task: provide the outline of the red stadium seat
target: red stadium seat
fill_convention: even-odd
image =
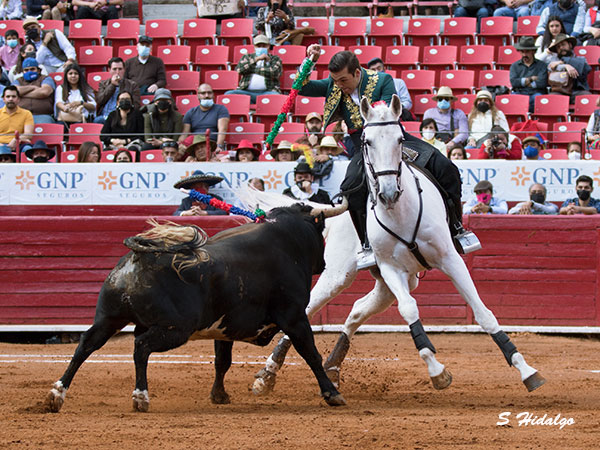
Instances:
[[[402,124],[406,132],[416,137],[421,138],[421,135],[419,130],[421,122],[419,121],[403,121]]]
[[[479,72],[482,70],[489,70],[493,69],[494,53],[494,47],[489,45],[475,45],[471,46],[461,46],[459,60],[457,66],[458,69],[467,69],[475,71],[475,79],[478,79]]]
[[[156,55],[163,60],[166,70],[187,70],[189,69],[191,54],[191,47],[183,45],[169,45],[167,46],[162,46],[158,47]]]
[[[106,34],[104,37],[106,45],[110,45],[118,52],[119,47],[126,45],[136,45],[138,40],[139,35],[140,21],[137,19],[115,19],[107,21]]]
[[[496,107],[504,113],[510,126],[512,126],[514,122],[527,120],[529,107],[529,95],[510,94],[508,95],[498,95],[495,100]]]
[[[574,111],[571,115],[572,120],[581,121],[587,121],[591,115],[597,108],[598,110],[597,102],[600,96],[596,95],[579,95],[575,97]]]
[[[450,87],[455,95],[461,93],[472,93],[474,84],[474,72],[469,70],[448,70],[440,72],[439,82],[435,85],[440,86],[446,86]]]
[[[122,45],[117,49],[117,56],[121,58],[125,61],[133,57],[137,57],[138,53],[137,52],[137,45]]]
[[[98,90],[100,82],[106,79],[111,78],[111,73],[107,71],[108,72],[91,72],[87,73],[87,81],[90,86],[96,91]]]
[[[63,151],[60,156],[60,162],[63,163],[77,163],[78,151],[79,150],[73,150],[69,151]]]
[[[544,149],[540,151],[540,156],[545,160],[566,160],[568,159],[567,152],[565,148],[556,148],[554,149]]]
[[[376,45],[381,47],[384,54],[385,54],[386,48],[390,46],[400,46],[403,42],[402,32],[403,28],[403,20],[399,18],[376,18],[371,21],[371,29],[367,37],[368,43],[370,45]]]
[[[234,57],[230,60],[231,62],[231,69],[235,69],[241,58],[243,56],[247,54],[250,54],[254,52],[254,46],[252,45],[240,45],[234,47],[233,56]]]
[[[444,19],[444,32],[440,35],[441,43],[447,45],[454,45],[458,47],[465,45],[475,45],[476,41],[476,29],[477,19],[473,17],[453,17]]]
[[[301,123],[305,123],[305,118],[308,114],[312,112],[316,112],[323,116],[323,111],[324,107],[325,99],[324,97],[310,97],[298,96],[296,98],[294,110],[293,119],[297,122]]]
[[[531,116],[535,119],[541,120],[550,124],[550,125],[556,122],[566,122],[569,109],[569,96],[563,95],[542,95],[535,97],[534,106],[534,110]]]
[[[373,45],[362,45],[360,46],[352,46],[348,47],[348,50],[354,53],[357,57],[361,65],[366,66],[369,61],[374,58],[382,58],[382,47]]]
[[[363,45],[367,43],[366,38],[366,19],[357,17],[343,17],[341,18],[336,18],[334,22],[334,28],[331,37],[332,44],[347,47],[352,46]]]
[[[292,142],[292,143],[304,136],[305,127],[303,123],[288,122],[284,122],[281,126],[277,135],[274,140],[274,144],[279,144],[282,140],[286,140]],[[271,129],[266,129],[267,134]]]
[[[103,125],[94,123],[78,123],[69,125],[68,140],[66,143],[66,149],[70,151],[74,147],[78,149],[83,142],[89,141],[101,144],[100,135]]]
[[[514,35],[514,42],[518,42],[519,38],[525,36],[538,37],[536,30],[539,20],[539,16],[522,16],[517,19],[517,25],[516,32]]]
[[[93,19],[83,19],[79,20],[70,20],[69,25],[68,38],[73,45],[77,53],[82,46],[101,45],[102,41],[101,32],[101,28],[102,24],[101,20]]]
[[[225,45],[229,47],[230,51],[229,58],[233,57],[233,50],[236,45],[252,45],[252,38],[254,25],[253,24],[253,20],[248,18],[243,18],[239,19],[226,19],[221,22],[221,33],[217,40],[220,45]]]
[[[109,46],[82,46],[78,56],[78,64],[88,72],[99,72],[108,70],[108,61],[113,57],[113,48]]]
[[[431,108],[435,108],[438,104],[432,98],[431,92],[426,94],[421,94],[413,96],[413,107],[411,111],[417,118],[417,119],[421,120],[425,112],[426,111]]]
[[[221,70],[219,71],[209,71],[205,72],[203,82],[210,84],[213,89],[215,96],[221,95],[225,93],[226,91],[236,89],[238,85],[239,74],[235,71],[227,71]]]
[[[306,56],[306,47],[299,45],[283,45],[279,46],[275,46],[273,50],[272,49],[272,54],[278,56],[282,61],[283,70],[290,70],[297,69],[300,65]]]
[[[478,42],[482,45],[491,45],[496,47],[501,46],[512,45],[512,36],[514,20],[512,17],[497,17],[493,16],[481,19],[480,27],[480,31],[478,34]]]
[[[63,83],[64,81],[64,72],[53,72],[48,74],[48,76],[54,81],[57,86]]]
[[[62,32],[64,31],[65,24],[64,21],[60,20],[44,19],[42,19],[38,21],[41,29],[44,30],[58,30]]]
[[[35,124],[33,131],[34,136],[31,142],[34,142],[38,139],[42,139],[46,145],[55,148],[59,161],[61,157],[60,154],[63,149],[64,141],[64,126],[61,124],[55,124],[46,123],[42,124]]]
[[[339,46],[321,46],[321,54],[318,60],[315,65],[316,69],[317,69],[321,72],[327,70],[327,66],[333,55],[341,51],[345,50],[345,47]]]
[[[435,71],[431,70],[405,70],[401,72],[401,78],[406,84],[411,96],[414,95],[424,93],[433,93],[433,89],[435,88]]]
[[[497,48],[496,65],[496,70],[510,70],[511,64],[521,59],[519,52],[512,46],[501,46]]]
[[[170,90],[174,96],[185,94],[195,94],[200,83],[200,73],[193,71],[166,71],[166,77],[167,81],[166,88]]]
[[[405,44],[421,48],[422,47],[430,46],[439,44],[440,23],[441,24],[440,19],[434,18],[414,18],[409,20],[407,33],[405,35]]]
[[[198,46],[196,49],[196,55],[193,64],[193,70],[199,70],[202,72],[212,70],[225,70],[228,68],[229,50],[226,46],[216,45],[212,45],[208,46]]]
[[[177,109],[181,114],[185,115],[185,113],[194,107],[199,106],[199,101],[197,95],[181,95],[176,97],[176,105]]]
[[[21,44],[23,44],[25,39],[25,33],[22,26],[23,20],[0,20],[0,35],[4,36],[7,30],[13,29],[13,30],[17,31],[19,38]]]
[[[250,140],[254,145],[260,146],[265,138],[265,126],[263,123],[241,122],[237,122],[235,123],[230,123],[228,127],[228,132],[226,140],[229,147],[235,147],[244,139]]]
[[[202,18],[184,20],[183,33],[180,38],[181,44],[190,46],[192,50],[191,56],[195,59],[196,55],[196,48],[199,46],[216,44],[216,27],[217,23],[215,19]]]
[[[162,150],[158,149],[156,150],[147,150],[140,152],[140,162],[152,162],[159,163],[164,162],[162,155]]]
[[[117,152],[117,150],[103,150],[101,154],[101,162],[114,162],[114,159]],[[132,155],[132,156],[136,157],[133,155]]]
[[[456,94],[457,99],[452,106],[453,108],[462,110],[468,116],[473,107],[476,96],[475,94]]]
[[[576,56],[580,56],[585,58],[587,62],[592,68],[592,70],[597,70],[600,66],[600,61],[599,63],[600,55],[600,46],[591,45],[589,46],[578,46],[574,48],[574,52]]]
[[[246,121],[250,121],[250,96],[238,94],[226,95],[217,96],[216,103],[224,105],[228,109],[230,116],[230,123]]]
[[[457,47],[447,45],[441,46],[435,45],[437,46],[428,46],[423,49],[423,54],[420,67],[423,69],[434,70],[439,74],[440,71],[445,70],[453,70],[457,57]],[[436,85],[440,84],[439,75],[436,75]]]
[[[587,122],[560,122],[558,123],[554,123],[552,129],[552,133],[550,133],[550,137],[551,145],[556,147],[559,146],[566,147],[566,144],[575,141],[579,142],[582,141],[582,130],[585,134],[585,130],[587,126]]]
[[[482,88],[486,86],[504,86],[509,87],[511,86],[510,79],[510,70],[485,70],[480,72],[477,87]]]
[[[165,46],[169,45],[174,46],[178,44],[178,22],[174,19],[148,19],[145,24],[145,34],[153,39],[152,46],[154,56],[158,56],[158,48],[161,46]]]
[[[329,19],[316,17],[308,17],[296,20],[296,28],[300,28],[309,27],[314,29],[315,33],[311,35],[304,35],[301,45],[308,46],[314,43],[321,45],[330,45],[329,30]]]
[[[256,109],[253,121],[265,124],[265,129],[269,130],[279,114],[281,113],[282,106],[286,101],[288,97],[286,95],[278,94],[272,94],[268,95],[258,95],[256,101]]]
[[[416,70],[419,65],[419,54],[420,50],[418,47],[402,46],[398,46],[396,47],[387,47],[384,61],[385,61],[385,66],[399,73],[405,70]]]

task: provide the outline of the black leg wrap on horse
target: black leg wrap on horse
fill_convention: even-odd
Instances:
[[[287,336],[283,336],[279,341],[274,350],[272,354],[272,360],[280,366],[282,365],[285,359],[286,355],[289,350],[291,346],[291,340]]]
[[[512,355],[518,352],[516,346],[511,342],[509,338],[504,331],[500,331],[494,334],[491,334],[491,336],[494,341],[499,347],[504,355],[509,365],[512,366]]]
[[[409,325],[411,334],[417,349],[419,351],[424,348],[429,348],[433,353],[437,353],[435,348],[429,339],[420,320],[418,320]]]
[[[350,346],[350,342],[348,337],[346,333],[342,332],[333,350],[327,359],[324,365],[325,370],[335,367],[339,368],[346,356]]]

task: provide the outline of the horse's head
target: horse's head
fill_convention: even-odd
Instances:
[[[361,102],[360,111],[365,123],[363,133],[363,145],[364,159],[368,169],[367,174],[375,192],[376,201],[381,201],[384,206],[389,209],[397,202],[401,194],[400,185],[400,179],[402,164],[402,150],[404,135],[398,121],[402,111],[402,106],[397,94],[393,96],[389,107],[383,102],[372,107],[364,96]]]

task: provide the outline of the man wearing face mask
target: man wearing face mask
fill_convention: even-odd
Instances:
[[[539,138],[535,136],[528,136],[522,140],[523,152],[525,159],[530,160],[539,160],[544,159],[538,154],[542,148],[541,142]]]
[[[183,129],[183,117],[179,112],[174,110],[173,106],[174,102],[170,91],[161,87],[156,91],[152,104],[148,106],[148,112],[144,114],[144,126],[146,141],[142,149],[144,150],[160,148],[162,143],[166,141],[175,141],[179,136]]]
[[[554,215],[558,213],[558,207],[554,203],[548,202],[546,200],[547,191],[544,185],[536,183],[530,186],[529,191],[530,200],[516,204],[514,207],[509,210],[508,214],[517,215]]]
[[[450,87],[442,86],[432,98],[437,103],[437,107],[426,110],[424,114],[423,119],[431,118],[435,120],[438,128],[438,138],[446,143],[447,150],[451,150],[457,144],[463,144],[467,141],[469,131],[467,118],[465,114],[461,109],[452,109],[452,103],[457,100]]]
[[[568,158],[570,160],[581,160],[582,158],[582,147],[580,142],[574,141],[568,144],[566,149]]]
[[[104,124],[110,113],[117,108],[117,98],[120,92],[124,91],[131,92],[135,108],[139,109],[141,106],[141,99],[139,86],[135,82],[124,77],[125,71],[123,58],[117,57],[113,57],[108,62],[109,71],[111,75],[109,79],[103,80],[99,83],[98,91],[96,95],[97,111],[97,115],[94,121],[96,123]]]
[[[583,0],[558,0],[543,9],[536,30],[537,35],[543,35],[546,28],[549,17],[554,16],[560,17],[565,27],[566,33],[571,36],[576,37],[583,32],[584,22],[585,24],[586,5]]]
[[[574,103],[576,95],[591,95],[587,79],[591,69],[585,57],[575,56],[572,48],[578,43],[576,39],[560,32],[556,37],[550,46],[548,47],[549,51],[555,54],[548,66],[548,72],[566,72],[572,81],[572,86],[570,90],[559,90],[555,92],[555,88],[551,86],[552,92],[566,95],[570,95],[570,103]]]
[[[14,83],[17,87],[21,98],[20,105],[21,107],[30,111],[33,115],[34,123],[54,123],[53,115],[54,111],[54,91],[56,86],[52,78],[42,75],[37,61],[32,58],[26,58],[23,63],[23,77],[17,78]]]
[[[16,64],[19,53],[19,40],[18,34],[16,30],[7,30],[5,34],[5,44],[0,49],[0,63],[3,69],[4,69],[8,72]]]
[[[600,200],[590,197],[593,190],[593,179],[586,175],[580,175],[576,181],[576,189],[577,197],[565,201],[559,211],[559,214],[564,215],[570,215],[581,214],[590,215],[600,213]]]
[[[300,161],[294,169],[294,184],[283,191],[282,194],[298,200],[306,200],[318,203],[326,204],[330,204],[330,198],[326,191],[319,188],[319,183],[315,183],[313,171],[307,162]]]
[[[226,94],[241,94],[250,96],[252,105],[256,103],[256,97],[259,95],[280,94],[280,78],[282,74],[282,61],[278,56],[269,54],[270,42],[268,37],[263,34],[254,37],[253,42],[256,52],[243,55],[236,67],[236,71],[240,74],[239,87],[235,90],[226,91]]]
[[[152,43],[152,38],[147,36],[140,36],[139,41],[137,46],[138,56],[130,58],[125,63],[125,78],[134,81],[140,88],[141,95],[145,95],[154,94],[158,88],[162,88],[166,86],[166,73],[164,63],[160,58],[151,55]]]
[[[507,214],[508,208],[506,201],[493,196],[493,184],[487,180],[481,180],[475,185],[474,190],[475,196],[468,200],[464,206],[464,214]]]
[[[31,160],[35,163],[46,163],[55,156],[55,151],[47,146],[43,140],[37,140],[34,145],[25,152],[26,157]]]
[[[199,86],[197,93],[199,102],[199,106],[189,109],[183,117],[183,130],[179,139],[180,149],[183,153],[192,142],[194,134],[204,135],[207,129],[210,129],[211,136],[211,140],[216,140],[217,146],[221,151],[225,150],[225,140],[230,118],[229,112],[225,106],[214,103],[214,93],[212,88],[209,84],[205,83]]]
[[[103,24],[106,24],[108,20],[119,19],[119,10],[117,6],[122,7],[124,0],[72,0],[73,6],[78,6],[76,17],[78,19],[95,19],[102,20]]]
[[[25,32],[27,40],[33,42],[36,48],[36,60],[45,68],[48,73],[55,72],[62,72],[65,66],[76,62],[76,52],[73,46],[70,42],[60,30],[42,30],[38,21],[34,18],[28,18],[23,21],[23,28]]]

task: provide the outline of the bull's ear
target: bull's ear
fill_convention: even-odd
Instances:
[[[361,101],[360,108],[361,115],[365,121],[368,121],[372,108],[367,98],[366,97],[362,97]]]
[[[401,102],[399,98],[396,94],[394,94],[391,99],[390,108],[395,117],[399,118],[402,112],[402,106]]]

